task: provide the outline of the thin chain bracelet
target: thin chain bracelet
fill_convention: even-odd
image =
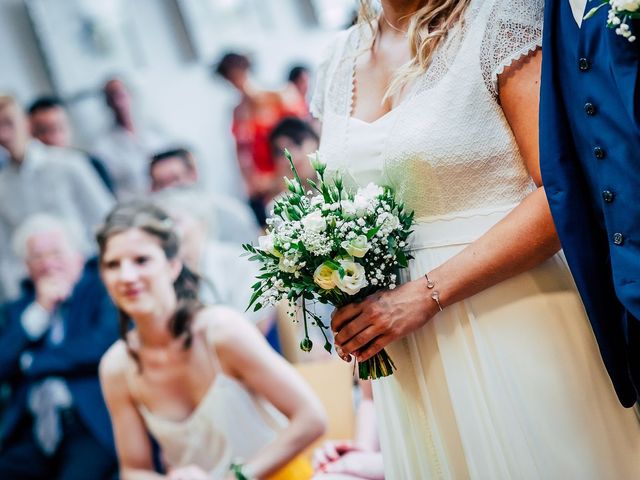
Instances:
[[[443,311],[443,308],[440,301],[439,296],[439,292],[438,290],[434,290],[435,284],[429,277],[427,272],[424,275],[427,281],[427,287],[429,290],[433,290],[431,293],[431,297],[436,303],[439,309],[439,311]]]

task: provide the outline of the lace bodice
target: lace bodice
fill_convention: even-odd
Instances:
[[[417,218],[466,215],[471,211],[489,209],[517,204],[532,191],[533,184],[520,155],[513,134],[499,105],[497,79],[507,65],[541,46],[543,0],[472,0],[463,23],[452,31],[436,53],[429,70],[416,81],[403,101],[389,113],[370,124],[352,117],[354,75],[356,58],[363,45],[371,39],[372,32],[368,26],[355,26],[339,36],[319,70],[316,91],[311,105],[312,113],[323,121],[320,155],[331,170],[342,169],[348,181],[358,184],[374,181],[391,186],[415,213]]]

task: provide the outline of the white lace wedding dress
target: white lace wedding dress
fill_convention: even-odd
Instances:
[[[394,376],[374,381],[374,394],[387,480],[453,479],[512,480],[588,479],[599,480],[640,478],[640,426],[632,411],[620,407],[600,358],[590,327],[569,272],[559,254],[540,266],[445,309],[419,330],[387,348],[398,369]],[[542,0],[472,0],[464,25],[452,31],[427,72],[398,107],[371,124],[352,117],[354,69],[357,54],[373,35],[368,26],[355,27],[340,36],[320,69],[312,110],[323,122],[320,151],[330,170],[342,169],[349,182],[362,185],[372,182],[392,185],[416,216],[413,256],[405,279],[416,279],[456,254],[500,220],[534,189],[497,98],[497,78],[506,66],[541,45]]]

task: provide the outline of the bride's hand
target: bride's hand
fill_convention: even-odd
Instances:
[[[385,290],[374,293],[361,302],[351,304],[336,310],[332,318],[331,325],[334,335],[334,341],[338,352],[342,351],[341,358],[349,362],[351,354],[355,355],[358,361],[365,361],[377,353],[394,340],[405,336],[422,326],[437,313],[438,307],[431,297],[427,285],[426,279],[420,278],[392,290]]]

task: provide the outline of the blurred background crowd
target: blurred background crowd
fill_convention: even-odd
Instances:
[[[116,311],[97,275],[95,232],[115,204],[135,198],[149,199],[172,215],[181,238],[180,258],[202,277],[200,298],[204,304],[222,303],[244,312],[257,271],[242,255],[241,243],[255,242],[265,224],[270,202],[285,189],[281,177],[291,172],[282,151],[290,150],[303,178],[312,176],[305,156],[319,148],[319,125],[309,114],[308,103],[313,90],[315,66],[332,37],[355,20],[356,0],[62,0],[3,0],[0,4],[0,262],[0,380],[2,384],[0,470],[6,471],[6,449],[19,444],[22,460],[43,457],[32,478],[100,478],[81,474],[87,456],[104,460],[107,472],[113,448],[108,418],[97,379],[98,361],[118,336]],[[351,367],[328,360],[326,354],[306,355],[297,350],[298,334],[282,312],[263,311],[245,314],[264,334],[273,348],[298,367],[322,399],[330,414],[328,437],[350,439],[356,434]],[[322,467],[351,449],[344,444],[333,445],[317,454]],[[366,450],[376,450],[375,433],[364,432]],[[321,387],[329,377],[335,388],[323,394]]]

